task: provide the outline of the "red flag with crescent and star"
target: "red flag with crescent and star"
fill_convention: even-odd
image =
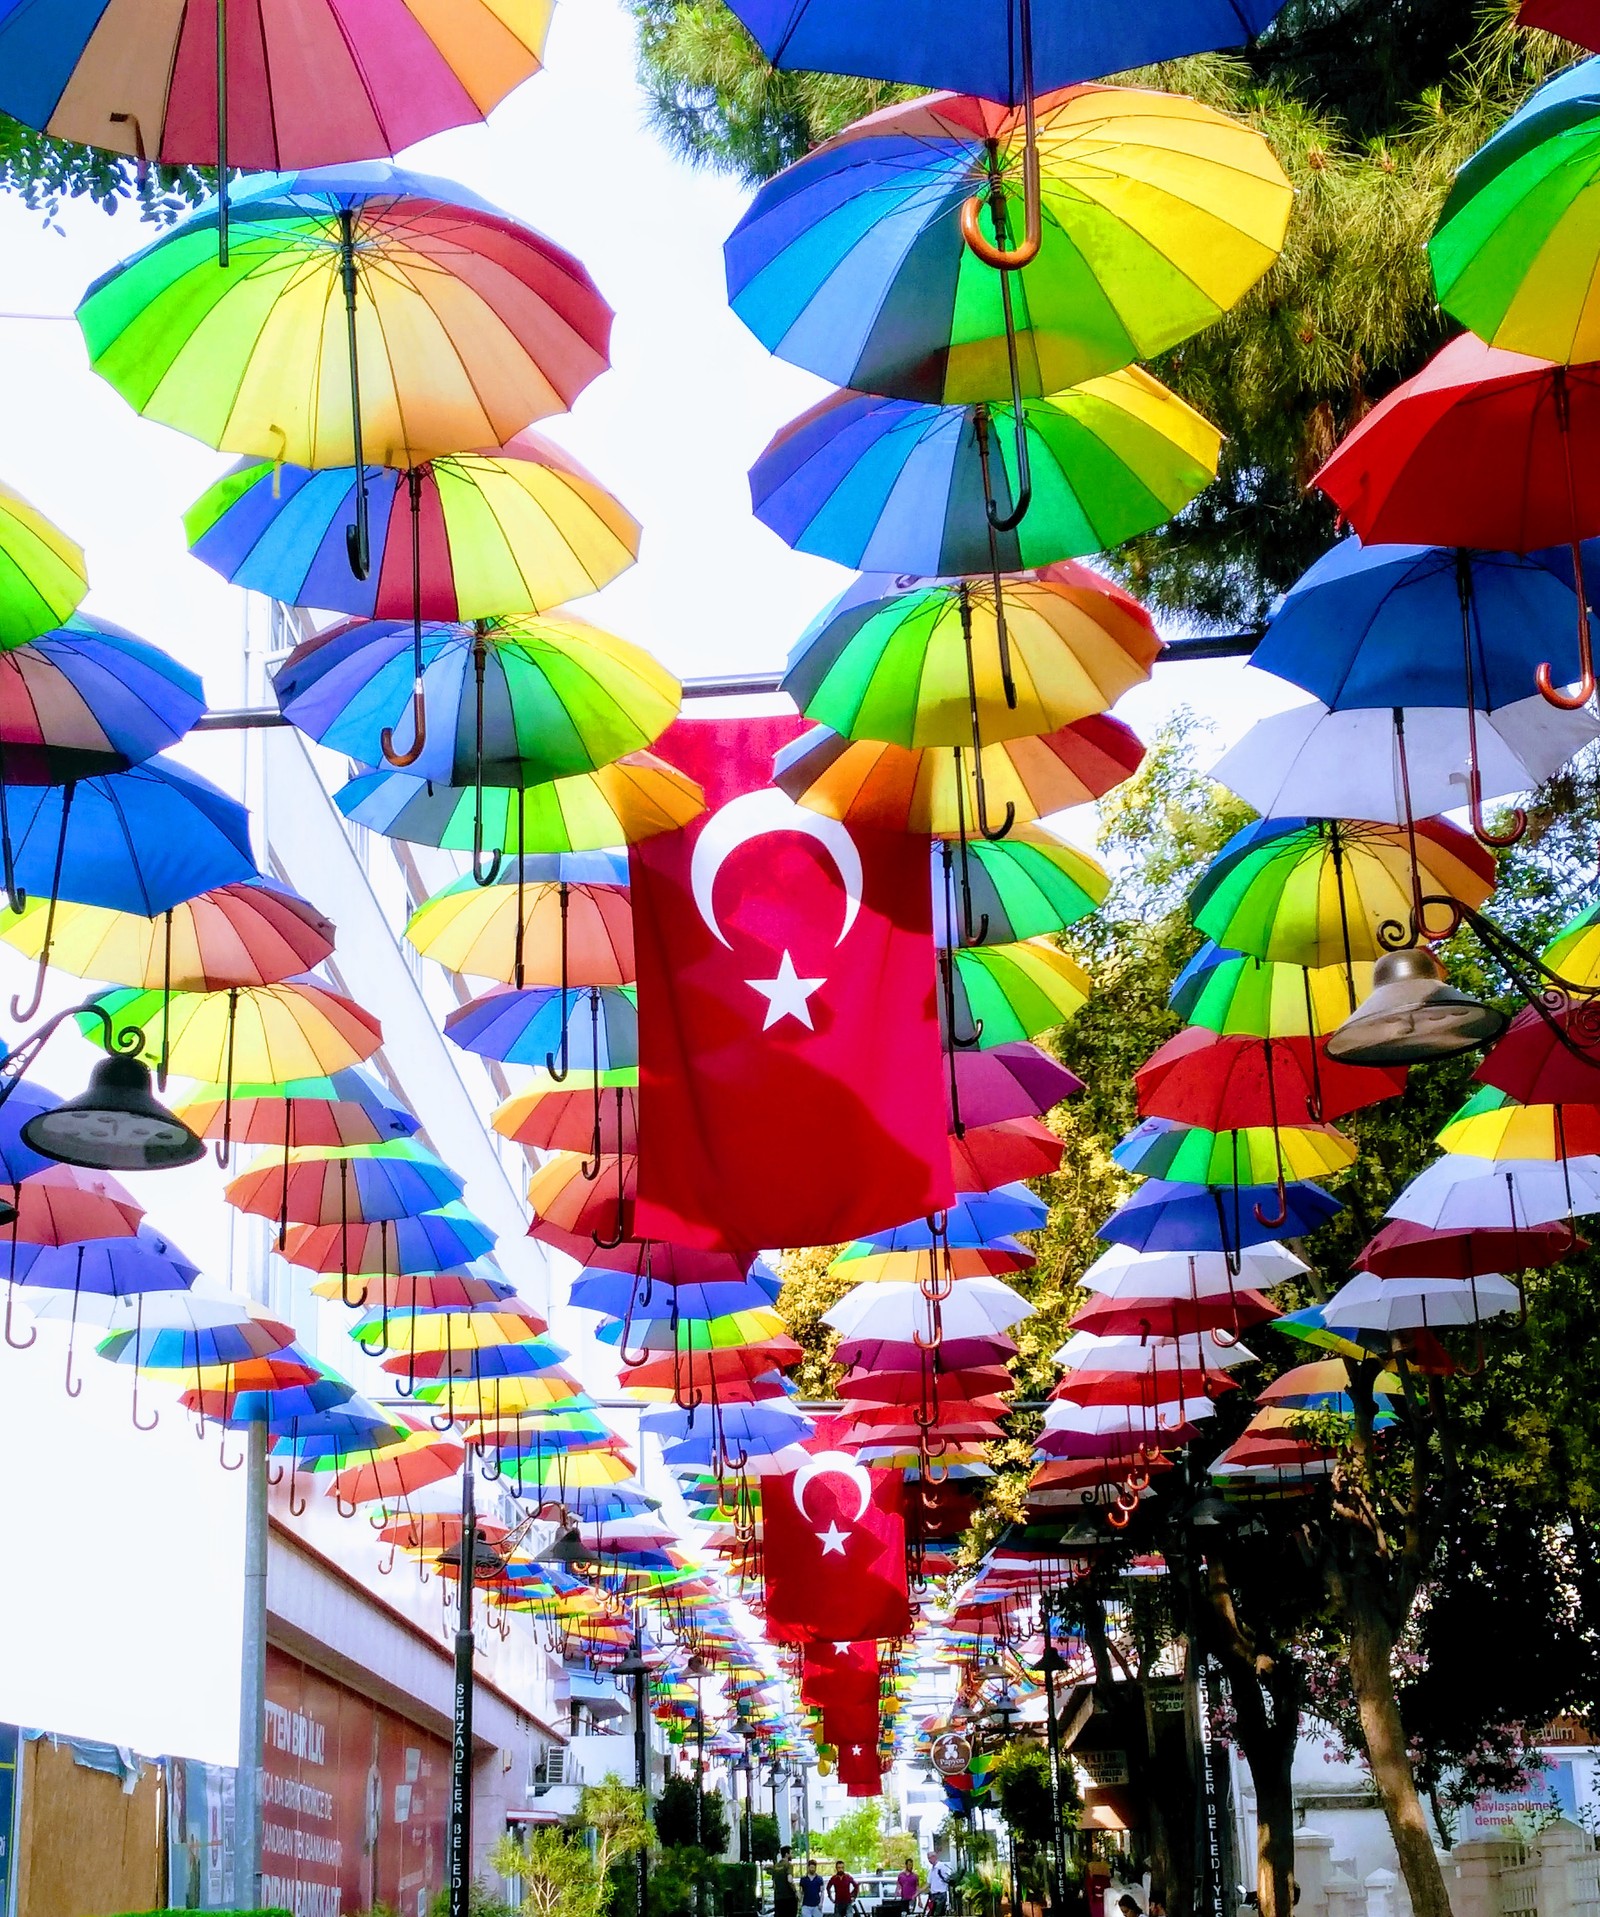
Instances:
[[[762,1478],[762,1509],[766,1632],[771,1641],[832,1646],[907,1635],[913,1622],[908,1594],[903,1481],[897,1473],[871,1471],[847,1452],[820,1451],[798,1472]]]
[[[799,806],[769,783],[772,753],[799,729],[799,720],[763,719],[677,721],[654,749],[704,785],[710,810],[688,826],[631,847],[630,866],[638,978],[640,1067],[636,1235],[748,1256],[761,1249],[842,1241],[944,1208],[953,1200],[936,1004],[929,842],[924,836],[854,828]]]

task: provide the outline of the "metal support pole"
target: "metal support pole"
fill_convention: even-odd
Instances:
[[[235,1895],[244,1906],[260,1906],[262,1831],[261,1778],[265,1716],[268,1540],[268,1433],[265,1423],[257,1422],[247,1427],[245,1479],[244,1611],[241,1664],[239,1754],[235,1819]]]
[[[1060,1736],[1055,1693],[1055,1677],[1062,1664],[1050,1638],[1050,1620],[1047,1613],[1045,1651],[1040,1667],[1044,1680],[1046,1696],[1051,1812],[1051,1907],[1054,1917],[1062,1917],[1065,1908],[1066,1850],[1061,1797],[1061,1763]]]
[[[648,1820],[650,1804],[650,1786],[648,1732],[649,1673],[644,1661],[642,1635],[636,1621],[630,1662],[633,1667],[633,1703],[636,1782],[642,1797],[643,1813]],[[636,1917],[648,1917],[648,1849],[642,1846],[636,1854]]]
[[[446,1880],[449,1890],[449,1917],[469,1917],[472,1856],[472,1715],[474,1674],[473,1599],[477,1554],[477,1530],[475,1506],[475,1462],[469,1449],[463,1468],[460,1555],[457,1602],[458,1617],[455,1638],[452,1761],[448,1827]]]

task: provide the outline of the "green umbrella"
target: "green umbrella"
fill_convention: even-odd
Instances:
[[[1594,186],[1600,174],[1600,59],[1579,63],[1542,88],[1460,169],[1428,247],[1440,303],[1487,343],[1567,365],[1600,359],[1600,233],[1594,224]]]
[[[947,1032],[956,1048],[990,1047],[1031,1039],[1070,1020],[1083,1005],[1091,989],[1090,980],[1079,964],[1047,938],[1011,944],[978,947],[941,955]]]
[[[82,551],[26,501],[0,483],[0,650],[9,651],[62,625],[86,595],[87,584]]]
[[[1314,968],[1238,954],[1208,941],[1183,968],[1169,994],[1170,1005],[1188,1023],[1226,1036],[1277,1037],[1327,1037],[1371,991],[1371,965],[1362,961],[1347,970],[1343,963]]]
[[[1273,1184],[1280,1179],[1326,1178],[1347,1168],[1358,1156],[1354,1142],[1328,1124],[1215,1131],[1154,1117],[1141,1123],[1114,1148],[1111,1156],[1126,1171],[1171,1181],[1225,1187]]]
[[[1063,929],[1090,914],[1108,895],[1110,876],[1092,857],[1037,827],[1016,829],[1001,841],[963,844],[943,840],[933,847],[936,938],[941,946],[1012,943]]]

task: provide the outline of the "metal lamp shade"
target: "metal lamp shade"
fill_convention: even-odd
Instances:
[[[114,1171],[160,1170],[194,1163],[204,1156],[205,1144],[154,1096],[150,1069],[136,1058],[113,1056],[96,1063],[84,1093],[30,1119],[21,1130],[24,1141],[36,1151],[56,1161],[94,1169]]]
[[[1414,1065],[1444,1059],[1489,1042],[1503,1031],[1508,1021],[1504,1013],[1476,1001],[1449,984],[1441,963],[1429,948],[1419,946],[1380,955],[1374,965],[1372,993],[1327,1039],[1328,1056],[1345,1064],[1374,1066]]]

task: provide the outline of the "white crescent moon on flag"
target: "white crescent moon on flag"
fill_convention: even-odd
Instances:
[[[859,913],[863,889],[863,869],[859,851],[843,823],[801,806],[776,787],[764,787],[734,799],[714,814],[702,831],[694,849],[690,878],[696,906],[710,931],[730,950],[732,945],[717,921],[714,899],[715,881],[723,863],[739,846],[761,836],[784,831],[798,832],[816,840],[834,859],[847,897],[843,924],[835,945],[843,943]]]
[[[867,1469],[848,1453],[837,1449],[817,1454],[796,1474],[793,1489],[794,1501],[799,1514],[809,1522],[804,1500],[810,1482],[818,1476],[836,1474],[849,1478],[857,1490],[859,1497],[859,1506],[853,1522],[860,1522],[871,1502],[871,1480]]]

